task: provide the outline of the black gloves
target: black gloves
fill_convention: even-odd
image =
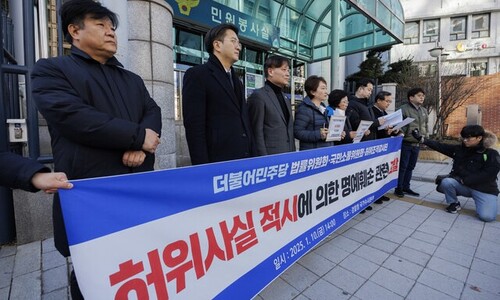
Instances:
[[[418,129],[414,129],[411,133],[412,135],[419,143],[423,143],[424,139],[424,138],[420,133]]]

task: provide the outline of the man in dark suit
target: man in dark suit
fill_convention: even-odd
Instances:
[[[386,111],[392,102],[392,94],[386,91],[382,91],[377,94],[375,98],[375,102],[372,108],[375,118],[378,119],[387,115],[388,114]],[[388,128],[377,130],[376,136],[378,140],[379,139],[386,138],[398,134],[392,130],[392,127],[388,127]]]
[[[206,63],[189,69],[184,75],[182,95],[184,124],[192,165],[251,157],[253,153],[252,135],[247,104],[244,97],[242,84],[236,75],[232,66],[239,58],[241,47],[238,37],[238,29],[232,24],[221,24],[208,31],[205,37],[205,47],[210,56]]]
[[[392,93],[385,91],[380,91],[375,97],[375,102],[373,108],[372,106],[373,113],[376,119],[378,119],[387,115],[386,111],[392,102]],[[379,130],[377,130],[376,135],[377,139],[381,139],[389,137],[398,133],[394,132],[391,127],[390,127]],[[384,201],[388,201],[391,199],[384,195],[374,202],[380,205]]]
[[[255,142],[257,155],[262,155],[275,154],[295,151],[295,143],[293,129],[293,120],[290,101],[288,100],[283,92],[283,88],[289,84],[290,72],[288,59],[284,57],[275,55],[268,58],[265,63],[264,67],[264,71],[266,79],[265,86],[253,92],[248,99],[250,115]]]

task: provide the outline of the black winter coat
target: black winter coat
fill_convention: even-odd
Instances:
[[[182,93],[184,126],[191,159],[193,165],[252,157],[254,153],[253,136],[251,129],[248,106],[245,100],[243,87],[235,72],[231,71],[234,88],[232,87],[224,67],[214,55],[210,55],[207,63],[193,67],[187,70],[184,76]]]
[[[150,96],[141,78],[137,75],[124,69],[114,56],[104,64],[99,63],[84,52],[73,46],[69,56],[38,60],[31,75],[33,97],[39,110],[48,123],[54,158],[55,170],[66,173],[69,179],[77,179],[147,171],[153,170],[154,154],[147,153],[143,165],[134,168],[125,166],[122,161],[123,154],[129,150],[141,150],[144,142],[146,128],[161,133],[161,112],[159,107]],[[58,194],[54,198],[53,216],[56,248],[65,256],[69,255],[64,225],[62,219]]]
[[[137,168],[131,168],[123,165],[122,160],[123,153],[128,150],[141,150],[145,137],[145,129],[149,128],[160,134],[161,130],[161,115],[160,108],[150,96],[141,78],[137,75],[125,69],[114,57],[105,64],[101,64],[76,47],[72,47],[70,56],[38,60],[32,73],[32,87],[33,97],[39,110],[47,121],[51,137],[54,157],[55,171],[65,172],[69,179],[77,179],[153,170],[154,155],[147,153],[145,162]]]
[[[437,151],[453,159],[453,166],[450,174],[454,177],[462,179],[464,185],[472,189],[485,193],[499,195],[499,190],[497,184],[497,176],[500,169],[500,158],[499,154],[496,150],[484,147],[481,142],[477,147],[469,148],[462,145],[453,145],[445,144],[430,140],[425,139],[424,144]]]
[[[353,130],[357,130],[359,125],[362,120],[369,121],[373,121],[373,122],[369,129],[370,130],[370,134],[363,137],[361,141],[373,140],[377,138],[376,133],[377,130],[380,125],[378,121],[375,117],[371,108],[368,104],[368,100],[358,98],[353,95],[349,96],[349,104],[346,111],[346,115],[350,117],[349,118]]]
[[[294,137],[300,141],[300,150],[305,150],[323,147],[333,146],[334,142],[327,142],[321,138],[320,128],[328,128],[329,122],[326,112],[322,113],[310,99],[309,97],[306,97],[303,102],[299,106],[295,114],[294,129]]]

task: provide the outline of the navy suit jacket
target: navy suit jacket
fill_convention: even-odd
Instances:
[[[193,165],[251,157],[253,153],[253,146],[248,107],[244,97],[242,84],[231,67],[233,87],[222,65],[214,55],[211,55],[207,63],[193,67],[187,70],[184,76],[182,94],[184,126],[191,159]]]

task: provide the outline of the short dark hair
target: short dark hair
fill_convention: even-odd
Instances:
[[[213,44],[213,42],[217,40],[221,41],[224,39],[227,30],[231,30],[238,34],[239,32],[238,28],[233,24],[229,23],[223,23],[211,28],[206,34],[205,37],[204,42],[206,51],[210,54],[213,54],[214,49]]]
[[[326,80],[322,77],[314,75],[312,75],[307,78],[304,85],[304,88],[308,97],[312,99],[314,97],[313,96],[312,92],[317,90],[319,86],[320,82],[322,82],[326,84]]]
[[[370,84],[374,85],[374,81],[368,78],[362,78],[356,82],[356,90],[357,90],[361,87],[367,87],[369,83]]]
[[[348,96],[347,92],[343,91],[345,90],[336,89],[334,90],[333,90],[329,93],[328,100],[329,106],[333,108],[337,108],[344,97]]]
[[[109,18],[115,28],[118,28],[118,18],[116,14],[99,3],[92,0],[69,0],[62,4],[59,12],[61,19],[63,34],[67,42],[71,43],[74,41],[68,31],[68,27],[70,24],[74,24],[84,29],[84,19],[87,17],[97,20]]]
[[[267,72],[269,68],[278,68],[282,67],[285,63],[289,66],[290,66],[290,61],[285,57],[277,55],[272,55],[267,58],[264,64],[264,72],[266,79],[268,76],[268,72]]]
[[[482,126],[478,125],[468,125],[464,127],[463,127],[460,133],[461,137],[463,138],[476,137],[480,136],[484,136],[485,132],[484,128]]]
[[[418,87],[419,88],[413,88],[408,91],[407,96],[407,97],[409,101],[410,97],[412,97],[419,93],[423,93],[425,96],[425,93],[423,89]]]
[[[385,97],[393,95],[390,92],[386,91],[381,91],[376,95],[375,100],[376,102],[385,100]]]

